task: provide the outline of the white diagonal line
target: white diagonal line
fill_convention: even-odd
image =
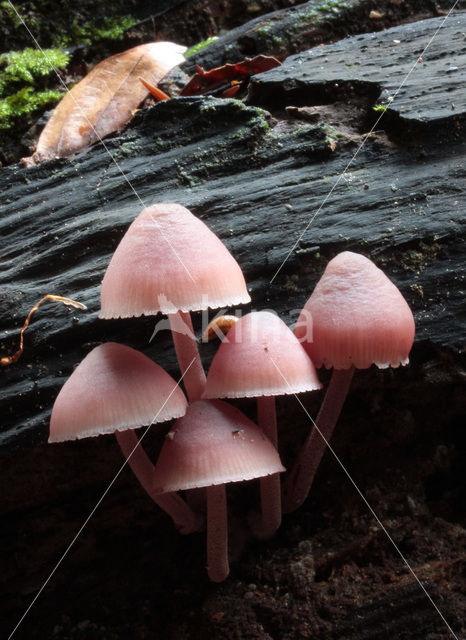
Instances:
[[[310,219],[274,274],[269,284],[272,284],[279,273],[289,258],[311,226],[318,215],[340,182],[347,170],[353,163],[365,145],[366,142],[384,115],[382,111],[369,131],[365,134],[359,146],[339,176]],[[421,53],[417,56],[415,61],[405,77],[394,94],[390,103],[391,106],[399,93],[425,53],[430,46],[444,24],[460,0],[456,0],[428,42]]]
[[[90,520],[127,464],[137,447],[139,446],[153,424],[170,399],[173,394],[196,359],[194,357],[160,408],[154,416],[151,422],[144,431],[139,440],[121,466],[103,493],[76,534],[67,547],[51,572],[25,611],[8,637],[8,640],[12,640],[11,639],[47,585]]]
[[[56,75],[60,83],[73,100],[81,115],[102,145],[135,196],[138,200],[142,207],[146,206],[122,168],[105,143],[95,128],[81,108],[79,103],[61,77],[58,71],[51,61],[34,36],[27,25],[24,20],[10,0],[6,0],[20,21],[33,41],[37,48],[42,54],[52,70]],[[161,235],[175,255],[178,260],[191,280],[194,282],[194,279],[189,270],[184,263],[176,250],[164,233],[158,222],[154,220],[160,231]]]
[[[325,439],[297,395],[293,394],[311,422],[325,441],[329,449],[385,534],[447,627],[452,636],[457,640],[458,639],[443,615],[419,579],[379,518],[331,446]],[[132,454],[148,432],[151,424],[145,430],[138,443],[118,471],[65,551],[9,636],[8,640],[12,638],[18,628],[78,538],[126,465]],[[335,189],[349,167],[353,163],[384,114],[382,112],[371,129],[365,136],[355,153],[316,211],[274,275],[270,283],[272,283]],[[114,163],[124,179],[142,206],[146,206],[119,164],[80,107],[72,94],[70,94],[82,115]],[[417,65],[419,58],[423,56],[442,27],[457,5],[459,0],[456,0],[422,52],[411,68],[395,93],[393,97],[392,103]],[[68,93],[71,93],[56,69],[47,56],[10,0],[6,0],[13,10],[33,41],[57,76],[60,82]],[[193,280],[189,271],[161,229],[161,234],[164,238],[189,276]],[[175,387],[152,421],[153,423],[174,391]],[[180,382],[193,363],[193,359],[181,377]],[[287,382],[274,360],[271,360],[283,378]]]
[[[451,635],[455,640],[459,640],[444,616],[412,568],[386,528],[352,477],[335,451],[316,424],[297,395],[293,392],[291,387],[286,378],[271,355],[270,357],[271,361],[290,390],[290,395],[294,396],[310,421],[340,466],[380,527],[387,537],[426,596],[448,629]]]

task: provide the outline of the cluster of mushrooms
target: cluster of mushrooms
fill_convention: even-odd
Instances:
[[[87,355],[61,389],[52,411],[49,442],[58,442],[114,432],[131,469],[152,499],[171,517],[176,527],[184,534],[207,529],[207,569],[210,580],[222,582],[229,574],[226,484],[260,478],[261,514],[251,523],[254,535],[270,537],[280,525],[282,513],[295,510],[305,499],[339,415],[355,368],[400,366],[407,363],[414,336],[414,320],[409,306],[395,285],[367,257],[351,252],[340,253],[329,264],[301,313],[293,333],[277,315],[264,311],[245,314],[228,330],[215,355],[206,378],[189,312],[211,308],[230,307],[251,302],[240,266],[213,232],[187,209],[177,204],[163,203],[145,208],[130,226],[113,255],[102,282],[100,319],[108,319],[167,313],[186,395],[174,379],[157,364],[135,349],[112,342],[99,345]],[[301,393],[322,388],[315,369],[323,366],[334,369],[324,401],[312,429],[285,481],[280,484],[280,473],[285,471],[278,454],[275,396]],[[140,444],[134,428],[177,418],[166,437],[155,467]],[[232,405],[218,398],[257,398],[257,425]],[[206,488],[206,502],[190,499],[191,489]]]

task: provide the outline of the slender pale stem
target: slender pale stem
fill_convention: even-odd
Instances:
[[[257,400],[258,423],[275,448],[277,448],[278,440],[277,430],[275,396],[260,396]]]
[[[225,484],[207,487],[207,570],[210,580],[217,582],[221,582],[226,579],[229,573],[228,548],[228,535],[227,512]]]
[[[197,516],[181,497],[177,493],[155,494],[153,490],[153,484],[154,466],[143,449],[134,430],[127,430],[125,431],[120,431],[115,434],[120,447],[132,470],[142,486],[156,504],[170,516],[181,533],[186,534],[201,530],[201,525]]]
[[[168,315],[175,349],[180,369],[183,376],[183,382],[185,386],[189,401],[193,402],[200,399],[205,388],[206,378],[203,366],[200,357],[191,319],[189,312],[184,312],[180,311],[176,313]]]
[[[264,477],[260,479],[261,506],[262,516],[260,525],[255,527],[255,533],[260,537],[266,538],[272,536],[279,527],[281,522],[281,500],[280,477],[278,473]],[[258,422],[259,425],[272,443],[276,448],[278,443],[277,430],[275,397],[271,396],[262,396],[257,398]]]
[[[177,313],[168,315],[177,358],[188,398],[190,403],[194,402],[202,398],[206,382],[206,376],[199,353],[198,346],[193,327],[191,317],[189,312],[178,311]],[[201,489],[197,491],[193,490],[186,493],[186,499],[191,508],[197,512],[200,510],[205,500],[204,493]]]
[[[301,506],[308,494],[316,472],[326,448],[326,444],[330,439],[347,395],[354,371],[354,367],[344,370],[334,370],[331,379],[329,386],[315,423],[316,427],[312,428],[284,485],[284,512],[289,513]]]

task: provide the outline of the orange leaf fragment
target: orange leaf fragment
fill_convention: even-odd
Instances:
[[[132,116],[134,111],[147,95],[147,88],[138,80],[141,75],[147,78],[150,83],[155,85],[175,66],[184,61],[183,52],[186,48],[170,42],[156,42],[138,46],[104,60],[98,64],[77,84],[65,95],[55,109],[40,136],[35,153],[31,157],[23,159],[23,163],[30,166],[49,159],[68,156],[121,128]]]
[[[222,97],[226,98],[231,97],[232,97],[238,92],[241,86],[241,84],[233,84],[232,82],[232,86],[224,91],[223,90]]]
[[[0,365],[7,366],[18,361],[23,351],[23,339],[24,333],[28,326],[31,318],[34,313],[44,301],[48,299],[61,302],[66,305],[85,310],[87,307],[83,304],[65,297],[52,294],[47,294],[32,308],[27,316],[20,333],[20,345],[18,350],[13,355],[0,358]]]
[[[153,96],[159,101],[170,99],[170,96],[157,87],[152,85],[144,79],[140,77],[139,78],[140,82],[144,85],[151,95]]]
[[[197,66],[197,73],[193,76],[180,93],[183,96],[189,96],[202,94],[216,89],[224,85],[230,85],[233,80],[242,81],[247,79],[252,75],[260,73],[281,65],[280,61],[271,56],[259,55],[251,59],[247,58],[239,63],[227,64],[205,72],[201,67]]]

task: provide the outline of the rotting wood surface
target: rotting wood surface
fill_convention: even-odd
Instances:
[[[140,113],[120,136],[105,141],[114,161],[100,144],[76,158],[47,163],[33,169],[5,168],[0,173],[2,200],[3,269],[1,276],[3,350],[14,351],[21,322],[39,294],[54,293],[69,296],[89,306],[89,313],[77,315],[62,311],[39,313],[28,331],[26,349],[22,360],[2,373],[4,378],[2,444],[17,448],[23,441],[43,439],[53,398],[65,378],[93,344],[103,340],[124,340],[145,349],[155,322],[148,319],[108,323],[98,320],[100,281],[116,244],[144,204],[173,200],[190,207],[226,242],[245,272],[255,308],[272,307],[290,323],[307,298],[327,259],[347,248],[371,255],[401,287],[416,315],[417,340],[429,339],[446,346],[458,345],[461,339],[462,266],[464,262],[464,246],[461,232],[464,191],[464,104],[458,94],[454,111],[449,108],[448,74],[439,75],[439,84],[423,96],[423,111],[413,134],[402,121],[393,122],[393,139],[382,130],[371,136],[319,212],[275,280],[270,280],[362,142],[359,131],[368,129],[381,86],[374,70],[374,83],[365,80],[364,63],[345,68],[344,82],[333,88],[346,60],[341,43],[318,49],[318,55],[326,58],[324,69],[316,69],[317,81],[298,60],[258,77],[252,82],[251,102],[282,101],[280,106],[270,105],[271,113],[236,101],[211,98],[177,98]],[[340,127],[326,124],[331,115],[324,109],[320,123],[284,115],[281,107],[306,104],[306,82],[312,105],[322,93],[333,92],[334,106],[354,102],[354,110]],[[436,57],[423,63],[432,71],[447,64],[461,68],[465,44],[454,38],[464,24],[464,15],[459,15],[446,25],[436,45]],[[405,28],[428,41],[440,20],[432,20]],[[170,346],[166,340],[145,350],[162,364],[174,365],[165,351]],[[420,90],[415,78],[425,86],[424,74],[412,75],[402,101]],[[372,35],[345,40],[350,52],[362,37],[377,42]],[[396,29],[379,35],[382,42],[401,34]],[[299,96],[285,93],[297,84],[296,68],[299,74]],[[448,62],[439,53],[442,43],[448,50]],[[397,45],[398,52],[409,43],[407,39]],[[417,110],[412,108],[410,130]],[[350,82],[353,69],[358,82]],[[390,76],[386,60],[383,73]],[[371,69],[375,60],[366,57]],[[442,129],[437,125],[440,109]]]
[[[444,0],[434,3],[427,3],[423,0],[412,0],[408,3],[389,0],[377,0],[378,19],[371,15],[374,5],[371,0],[309,0],[301,3],[282,3],[293,5],[254,18],[244,24],[228,31],[218,40],[189,58],[181,67],[187,73],[194,74],[196,64],[209,68],[215,67],[228,62],[238,62],[247,56],[251,57],[263,53],[283,57],[330,41],[334,41],[349,35],[380,30],[407,20],[416,20],[412,16],[417,14],[419,20],[444,14],[451,6],[450,2]]]
[[[145,204],[171,199],[190,207],[222,238],[242,266],[250,285],[254,308],[273,308],[292,323],[330,257],[347,248],[370,255],[399,285],[416,314],[417,338],[411,366],[390,373],[358,372],[333,442],[336,450],[460,638],[465,630],[464,565],[464,441],[461,416],[461,371],[457,348],[461,340],[461,272],[465,256],[461,225],[464,219],[464,104],[437,119],[443,93],[448,94],[448,78],[425,98],[422,120],[406,123],[395,114],[380,123],[271,286],[272,276],[357,149],[374,120],[372,106],[379,101],[380,79],[352,85],[348,74],[332,102],[310,76],[298,95],[292,93],[294,60],[279,83],[274,71],[255,80],[249,98],[263,107],[212,98],[175,99],[139,114],[123,133],[105,142]],[[140,638],[232,640],[237,637],[260,640],[398,638],[448,640],[449,632],[335,462],[326,455],[308,503],[285,521],[274,540],[246,545],[236,518],[257,501],[252,488],[234,487],[229,496],[232,507],[232,577],[218,588],[208,584],[204,576],[204,536],[179,537],[136,485],[129,472],[124,473],[27,618],[17,638]],[[22,321],[41,293],[59,293],[89,305],[87,314],[44,308],[28,329],[24,356],[12,367],[2,370],[2,514],[2,578],[0,586],[8,632],[25,609],[118,469],[122,458],[111,437],[51,447],[45,444],[51,406],[59,387],[83,356],[101,340],[118,340],[139,348],[175,371],[170,339],[162,333],[148,346],[157,318],[99,322],[99,285],[113,249],[142,206],[101,144],[79,157],[47,163],[31,170],[13,167],[0,170],[2,205],[0,224],[4,242],[0,318],[4,352],[15,351]],[[283,458],[289,462],[308,427],[292,397],[279,404]],[[342,43],[317,50],[328,57],[318,85],[331,90],[342,70]],[[465,46],[445,30],[445,56],[432,61],[432,70],[448,60],[456,66]],[[426,40],[439,21],[412,26]],[[145,445],[153,456],[162,438],[155,434]],[[358,67],[344,66],[347,74],[374,62],[367,56]],[[465,31],[464,16],[460,14],[452,29]],[[312,416],[319,400],[306,397]],[[283,94],[266,90],[270,79]]]

